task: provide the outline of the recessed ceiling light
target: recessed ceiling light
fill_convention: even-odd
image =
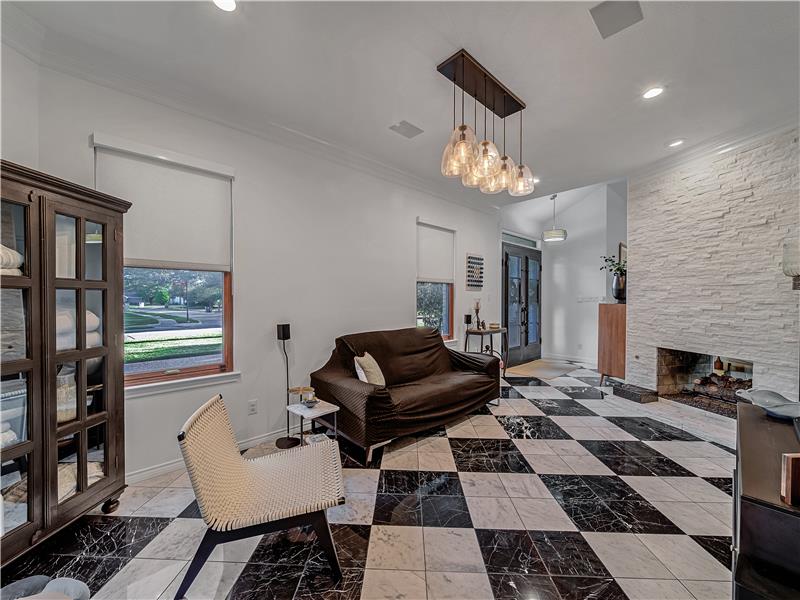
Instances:
[[[665,88],[658,86],[649,89],[645,91],[641,96],[645,99],[651,99],[656,97],[662,94]]]
[[[214,4],[220,9],[227,12],[233,12],[236,8],[236,4],[235,0],[213,0]]]
[[[672,148],[677,147],[683,144],[685,140],[681,139],[676,139],[668,144],[668,147]]]
[[[540,181],[541,180],[537,177],[534,177],[533,180],[534,184],[538,184]]]

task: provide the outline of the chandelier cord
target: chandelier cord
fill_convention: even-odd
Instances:
[[[462,69],[461,70],[462,78],[461,87],[462,91],[461,98],[461,113],[462,127],[465,123],[464,114],[465,89],[465,78],[464,63],[464,59],[462,56],[461,65]]]
[[[484,139],[488,139],[487,130],[487,108],[486,85],[486,79],[485,75],[483,80],[484,84],[484,100],[483,104],[484,108],[484,136],[483,134]]]
[[[455,130],[456,126],[456,85],[455,78],[454,76],[453,83],[453,130]]]
[[[507,118],[503,117],[503,155],[507,157],[506,148],[506,119]],[[506,97],[504,93],[503,100],[503,108],[505,114],[505,101]]]
[[[521,109],[520,113],[520,125],[519,146],[519,164],[523,164],[523,112]]]

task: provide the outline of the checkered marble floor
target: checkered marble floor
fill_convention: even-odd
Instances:
[[[611,388],[600,388],[597,372],[576,366],[575,372],[549,380],[506,377],[500,398],[460,421],[391,443],[367,469],[343,454],[347,503],[328,512],[345,578],[334,588],[314,533],[300,529],[230,543],[216,550],[191,589],[189,598],[275,599],[465,599],[609,600],[730,599],[731,477],[735,459],[732,443],[735,421],[663,401],[646,407],[610,395]],[[186,473],[177,471],[128,487],[114,516],[88,515],[39,549],[3,570],[3,583],[34,573],[76,577],[89,583],[95,598],[171,598],[205,530]],[[714,423],[702,434],[707,419]]]

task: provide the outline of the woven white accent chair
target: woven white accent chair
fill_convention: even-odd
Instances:
[[[334,440],[302,446],[251,460],[243,458],[240,453],[222,396],[218,395],[207,402],[188,419],[177,437],[202,517],[208,528],[176,594],[176,600],[182,599],[213,550],[218,544],[300,526],[311,525],[330,564],[334,580],[339,581],[342,576],[326,515],[326,509],[345,502],[338,443]]]

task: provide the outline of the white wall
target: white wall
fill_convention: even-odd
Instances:
[[[235,239],[234,293],[235,367],[243,373],[240,382],[126,400],[127,469],[135,474],[179,459],[175,434],[190,413],[217,391],[225,396],[239,440],[279,433],[285,421],[285,391],[283,358],[275,338],[275,323],[291,322],[290,371],[291,384],[308,382],[308,374],[328,360],[335,336],[354,331],[411,326],[415,323],[416,217],[456,229],[455,333],[463,340],[459,315],[469,312],[474,297],[480,296],[487,319],[499,320],[499,215],[485,214],[398,184],[153,103],[43,68],[39,70],[38,153],[3,145],[3,154],[57,176],[91,187],[93,183],[93,151],[87,139],[96,130],[234,167]],[[465,292],[465,252],[482,253],[486,258],[486,286],[481,294]],[[20,73],[3,70],[3,88],[15,85]],[[258,398],[258,416],[247,416],[247,402]],[[126,230],[125,236],[146,236],[148,232]]]
[[[597,352],[598,304],[602,301],[614,301],[610,297],[610,280],[600,269],[602,255],[616,255],[619,241],[625,241],[625,181],[612,184],[601,184],[560,193],[557,202],[557,225],[567,229],[568,236],[565,242],[542,243],[542,356],[596,364]],[[501,209],[501,226],[505,229],[540,239],[542,230],[552,228],[552,202],[547,198],[538,198]]]
[[[30,166],[37,164],[39,135],[38,115],[39,81],[37,65],[15,51],[9,49],[3,44],[1,57],[2,75],[0,83],[0,153],[4,159]]]

